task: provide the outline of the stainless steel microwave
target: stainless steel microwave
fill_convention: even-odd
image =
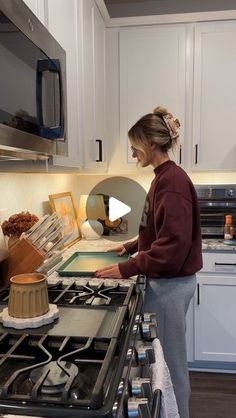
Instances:
[[[66,114],[66,54],[64,50],[22,0],[0,0],[0,138],[0,159],[7,159],[43,159],[50,155],[67,155],[68,148],[66,134],[67,119]]]

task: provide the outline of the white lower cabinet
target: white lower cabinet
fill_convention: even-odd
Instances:
[[[236,319],[235,315],[236,287],[236,276],[214,275],[203,273],[199,273],[198,278],[197,289],[195,297],[195,360],[232,362],[236,362]]]
[[[188,311],[186,320],[187,328],[186,335],[188,360],[192,366],[198,368],[217,369],[217,364],[220,369],[224,368],[223,364],[229,364],[225,368],[230,368],[230,363],[236,363],[236,313],[235,309],[236,293],[236,256],[233,252],[225,253],[203,253],[203,268],[197,275],[197,286],[195,294]]]

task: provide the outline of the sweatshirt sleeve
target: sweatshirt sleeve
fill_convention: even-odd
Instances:
[[[160,205],[158,205],[158,209],[154,207],[154,220],[159,216],[163,216],[161,225],[156,232],[156,238],[151,245],[149,250],[139,252],[136,257],[130,259],[123,263],[119,263],[119,267],[121,274],[124,278],[139,274],[143,274],[152,277],[173,277],[177,276],[190,250],[192,241],[192,202],[183,197],[177,193],[171,192],[164,195],[162,199],[160,212]],[[155,229],[160,220],[155,223]]]
[[[136,240],[125,243],[124,246],[126,250],[127,253],[129,254],[133,254],[138,251],[138,237]]]

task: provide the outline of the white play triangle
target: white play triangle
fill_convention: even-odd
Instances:
[[[121,217],[125,215],[131,211],[131,208],[127,205],[119,200],[113,197],[110,197],[109,200],[109,220],[112,222]]]

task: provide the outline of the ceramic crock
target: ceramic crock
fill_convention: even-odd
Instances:
[[[48,293],[46,276],[42,274],[38,273],[31,273],[27,274],[22,274],[14,276],[10,280],[10,289],[8,307],[8,314],[13,317],[18,318],[32,318],[37,317],[43,315],[48,312],[49,308]]]

